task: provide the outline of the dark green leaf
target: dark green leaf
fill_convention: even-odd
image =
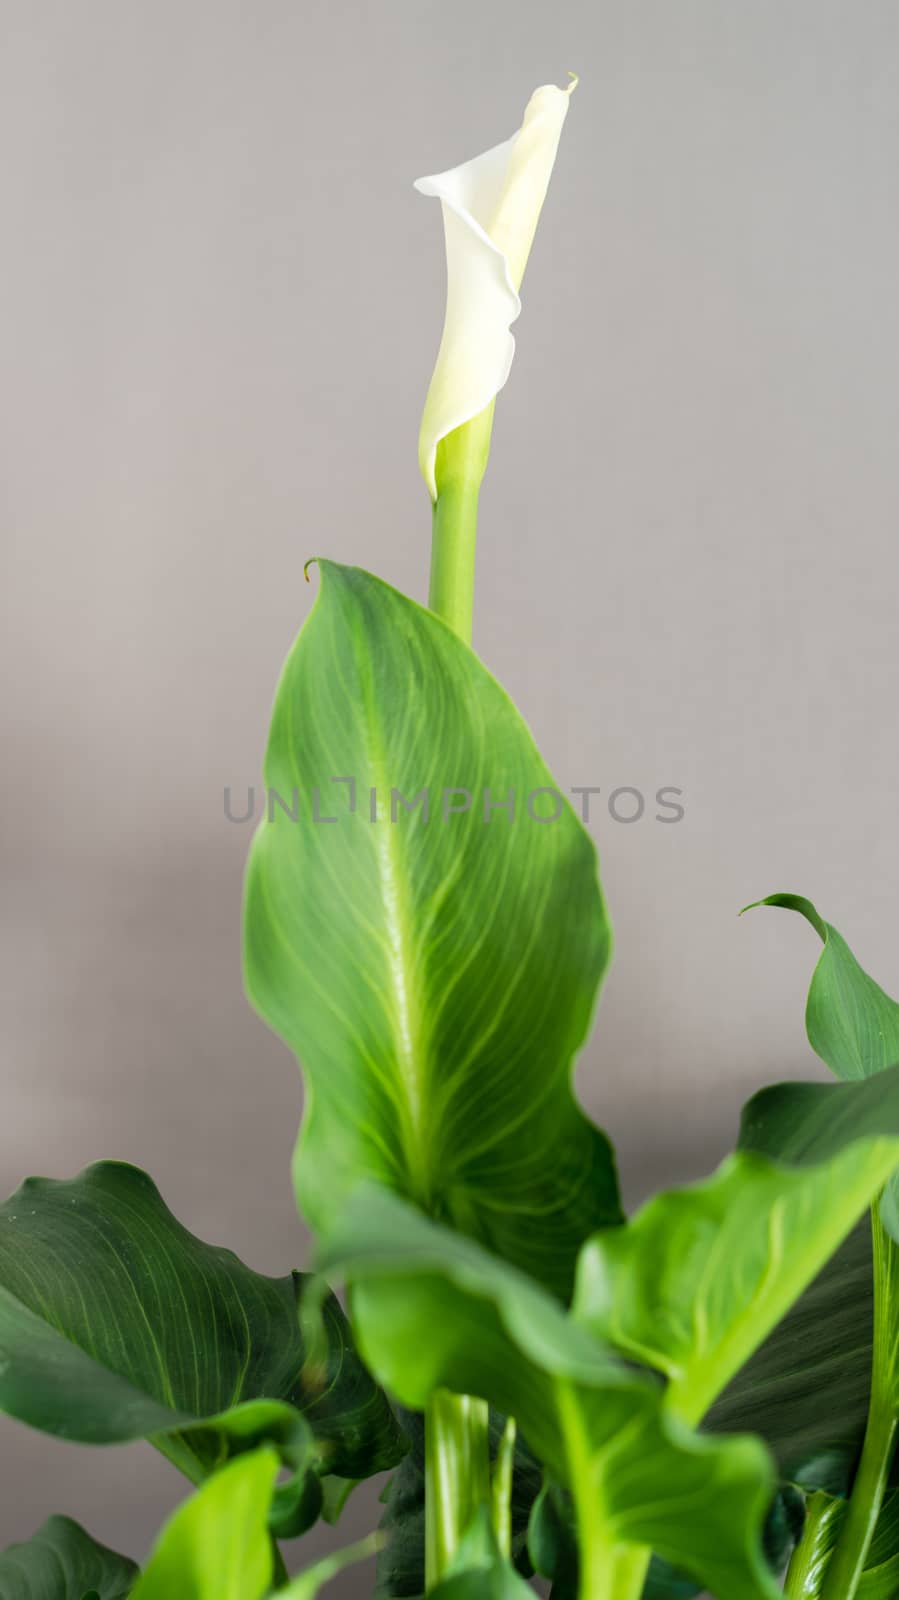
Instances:
[[[312,1386],[306,1374],[297,1308],[304,1281],[297,1275],[274,1279],[251,1272],[231,1252],[201,1243],[175,1220],[147,1175],[121,1163],[101,1163],[71,1181],[31,1179],[0,1209],[0,1407],[11,1415],[62,1438],[102,1444],[147,1437],[196,1482],[230,1456],[266,1439],[275,1444],[294,1477],[275,1496],[278,1532],[296,1532],[316,1517],[321,1501],[320,1474],[361,1477],[390,1466],[403,1454],[400,1432],[391,1411],[355,1354],[345,1317],[333,1295],[325,1303],[326,1361]]]
[[[569,1495],[556,1484],[547,1480],[534,1504],[530,1524],[528,1540],[529,1553],[536,1573],[552,1581],[556,1600],[576,1600],[579,1576],[579,1555],[574,1523],[574,1510]]]
[[[699,1592],[699,1588],[694,1581],[679,1571],[669,1563],[654,1557],[650,1566],[643,1592],[642,1600],[692,1600]]]
[[[345,1269],[351,1286],[353,1318],[363,1353],[372,1369],[403,1403],[420,1409],[438,1387],[480,1396],[517,1420],[531,1448],[578,1503],[580,1531],[590,1530],[612,1562],[651,1547],[728,1600],[769,1600],[778,1593],[763,1563],[760,1534],[774,1487],[765,1450],[750,1438],[710,1439],[695,1434],[664,1413],[660,1384],[620,1362],[614,1352],[524,1277],[471,1243],[429,1222],[387,1192],[361,1191],[347,1209],[344,1235],[330,1240],[322,1266]]]
[[[702,1183],[654,1196],[628,1225],[599,1233],[584,1247],[579,1266],[574,1315],[617,1348],[665,1372],[669,1380],[665,1404],[690,1424],[699,1424],[709,1407],[822,1268],[886,1182],[899,1161],[899,1070],[898,1066],[865,1081],[849,1084],[785,1084],[760,1092],[745,1108],[738,1152]]]
[[[322,1481],[323,1497],[321,1515],[323,1520],[334,1527],[338,1524],[347,1503],[361,1480],[329,1476]]]
[[[310,1223],[323,1235],[338,1223],[348,1193],[363,1179],[376,1180],[469,1233],[567,1298],[578,1244],[592,1228],[621,1219],[609,1142],[582,1115],[569,1088],[573,1058],[583,1042],[612,943],[591,840],[565,801],[555,821],[533,820],[527,799],[555,787],[517,710],[471,651],[437,618],[362,570],[321,563],[321,594],[288,660],[278,689],[265,768],[266,788],[293,810],[296,820],[277,802],[256,836],[248,869],[245,911],[245,971],[250,999],[300,1057],[312,1091],[294,1166],[299,1202]],[[428,790],[429,810],[406,811],[394,795],[413,796]],[[483,810],[486,790],[495,801],[515,797],[516,814]],[[447,815],[444,803],[463,802],[462,789],[473,795],[470,811]],[[546,792],[530,806],[539,815],[557,807]],[[371,821],[370,791],[377,791],[377,821]]]
[[[78,1524],[67,1517],[53,1516],[26,1542],[13,1545],[0,1554],[0,1595],[3,1600],[86,1600],[95,1594],[98,1600],[123,1600],[130,1591],[139,1571],[135,1563],[98,1543]]]
[[[393,1474],[386,1495],[385,1510],[380,1524],[386,1543],[379,1555],[374,1600],[415,1600],[425,1592],[425,1488],[424,1471],[413,1447]]]
[[[868,1411],[871,1367],[873,1304],[870,1228],[866,1221],[858,1226],[811,1286],[736,1377],[710,1411],[705,1426],[721,1432],[752,1430],[762,1435],[773,1452],[782,1477],[837,1494],[846,1494],[861,1446]]]

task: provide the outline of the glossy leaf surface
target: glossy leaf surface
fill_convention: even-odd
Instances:
[[[870,1225],[862,1222],[710,1409],[704,1426],[722,1432],[749,1430],[762,1434],[771,1449],[783,1478],[838,1495],[846,1494],[861,1446],[868,1409],[872,1352],[873,1298]]]
[[[138,1571],[135,1562],[97,1543],[79,1524],[64,1516],[53,1516],[48,1519],[29,1540],[10,1546],[0,1554],[0,1595],[3,1600],[82,1600],[89,1595],[101,1600],[123,1600],[130,1592]]]
[[[313,1387],[304,1376],[304,1352],[298,1320],[299,1277],[269,1278],[252,1272],[229,1251],[204,1244],[175,1221],[148,1175],[126,1165],[102,1162],[70,1181],[31,1179],[0,1209],[0,1407],[12,1416],[59,1437],[97,1444],[148,1437],[194,1481],[263,1438],[272,1441],[295,1476],[278,1489],[279,1531],[297,1531],[318,1513],[322,1472],[360,1478],[395,1463],[405,1447],[389,1406],[355,1354],[346,1320],[333,1295],[324,1303],[325,1361]]]
[[[551,778],[518,711],[476,657],[439,619],[365,572],[324,562],[319,598],[286,663],[278,690],[265,766],[267,792],[278,797],[255,839],[248,868],[245,907],[245,973],[250,999],[300,1058],[310,1090],[294,1169],[300,1206],[323,1236],[337,1223],[348,1194],[362,1180],[375,1180],[482,1241],[567,1298],[577,1249],[587,1231],[621,1218],[609,1142],[585,1120],[570,1091],[571,1064],[585,1037],[611,943],[592,842]],[[494,806],[513,795],[514,814]]]
[[[786,1084],[761,1092],[745,1107],[739,1149],[707,1181],[654,1196],[626,1227],[601,1232],[584,1247],[579,1267],[575,1315],[616,1347],[665,1372],[669,1380],[667,1403],[694,1425],[821,1270],[899,1163],[899,1067],[870,1080],[851,1084]]]

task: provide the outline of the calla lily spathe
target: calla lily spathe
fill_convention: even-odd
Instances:
[[[533,92],[520,129],[511,139],[446,172],[416,181],[417,191],[441,200],[445,231],[447,266],[447,302],[443,335],[424,410],[419,443],[419,464],[433,500],[439,493],[434,471],[439,440],[484,410],[507,380],[516,345],[510,327],[521,311],[519,289],[551,175],[575,79],[567,90],[545,85]]]

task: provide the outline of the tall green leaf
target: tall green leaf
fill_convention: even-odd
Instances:
[[[321,1265],[345,1271],[351,1287],[353,1318],[363,1353],[375,1373],[403,1403],[421,1409],[437,1387],[481,1396],[517,1419],[530,1446],[576,1501],[582,1538],[591,1550],[591,1575],[598,1594],[616,1566],[651,1547],[726,1600],[772,1600],[779,1592],[764,1564],[760,1534],[774,1489],[767,1453],[751,1438],[710,1439],[694,1433],[663,1412],[661,1385],[650,1375],[634,1370],[529,1280],[469,1242],[432,1223],[386,1191],[361,1190],[347,1208],[342,1230],[327,1243]]]
[[[579,1585],[580,1565],[574,1519],[574,1509],[570,1496],[551,1480],[546,1480],[532,1508],[528,1538],[528,1548],[535,1572],[552,1582],[556,1600],[576,1600]],[[698,1591],[692,1584],[687,1591],[691,1597]]]
[[[108,1161],[89,1168],[74,1180],[29,1179],[0,1209],[0,1408],[22,1421],[63,1438],[103,1444],[147,1437],[196,1482],[228,1458],[267,1438],[275,1444],[294,1477],[279,1487],[276,1500],[279,1532],[297,1532],[315,1518],[321,1502],[320,1475],[365,1476],[394,1464],[404,1452],[401,1434],[388,1404],[358,1360],[344,1315],[333,1295],[324,1303],[325,1360],[310,1387],[297,1311],[304,1280],[297,1275],[274,1279],[251,1272],[229,1251],[203,1244],[177,1222],[145,1172]]]
[[[256,835],[248,868],[244,919],[246,984],[254,1005],[301,1059],[310,1090],[295,1166],[298,1199],[309,1221],[323,1235],[337,1224],[349,1192],[362,1180],[375,1180],[485,1243],[566,1298],[578,1244],[590,1229],[621,1219],[609,1142],[585,1120],[570,1093],[571,1062],[585,1038],[599,981],[609,960],[611,937],[590,838],[556,788],[517,710],[477,658],[438,618],[363,571],[322,562],[320,597],[288,658],[277,693],[264,772],[271,813]]]
[[[96,1596],[98,1600],[123,1600],[130,1592],[138,1571],[136,1563],[98,1543],[78,1524],[65,1516],[53,1516],[48,1519],[28,1541],[12,1545],[0,1554],[0,1595],[3,1600],[85,1600],[85,1596]]]
[[[695,1424],[816,1276],[899,1164],[899,1070],[897,1066],[869,1080],[850,1084],[786,1084],[759,1093],[744,1110],[739,1152],[728,1158],[709,1180],[655,1196],[627,1226],[598,1233],[585,1247],[580,1260],[574,1314],[612,1344],[668,1375],[667,1404],[686,1420]]]

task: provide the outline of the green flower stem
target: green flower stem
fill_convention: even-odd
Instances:
[[[511,1554],[512,1521],[511,1514],[511,1502],[516,1434],[516,1424],[513,1418],[509,1418],[504,1429],[491,1479],[491,1502],[492,1524],[500,1552],[508,1559]]]
[[[806,1517],[801,1539],[793,1551],[784,1582],[784,1594],[792,1600],[804,1600],[819,1593],[822,1561],[827,1558],[821,1553],[826,1544],[828,1525],[841,1510],[841,1503],[821,1492],[808,1497],[806,1504]]]
[[[874,1331],[870,1406],[863,1448],[846,1515],[821,1589],[821,1600],[854,1600],[863,1572],[885,1494],[896,1443],[897,1426],[896,1391],[899,1288],[899,1251],[882,1225],[878,1201],[872,1210],[874,1293]]]
[[[445,437],[438,446],[436,464],[437,499],[434,504],[429,605],[467,644],[471,642],[479,491],[489,455],[494,406],[493,401],[484,411]]]
[[[492,1502],[488,1432],[488,1410],[486,1402],[437,1390],[428,1404],[425,1423],[426,1533],[426,1588],[429,1593],[438,1584],[480,1504]],[[471,642],[479,491],[489,452],[494,407],[492,402],[485,411],[447,436],[438,446],[436,466],[437,499],[434,505],[429,605],[466,644]],[[501,1499],[502,1483],[493,1488]]]
[[[490,1503],[491,1495],[487,1403],[478,1399],[437,1389],[429,1400],[425,1417],[426,1561],[426,1589],[429,1593],[439,1583],[480,1506]]]

